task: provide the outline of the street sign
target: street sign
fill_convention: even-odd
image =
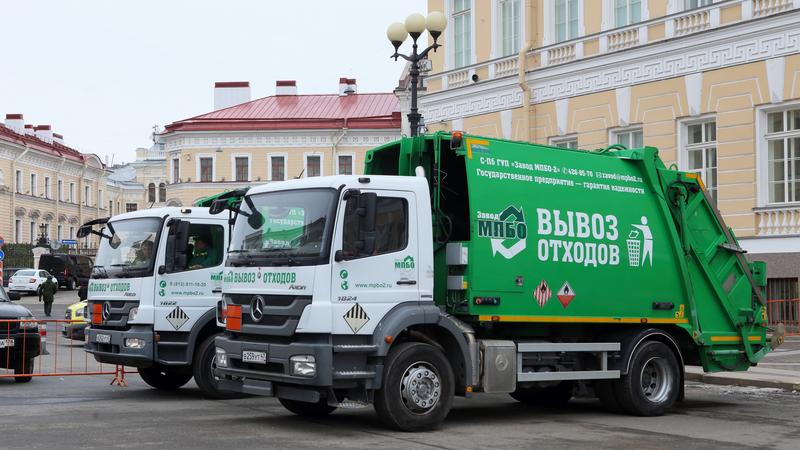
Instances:
[[[73,239],[65,239],[61,241],[62,246],[63,245],[76,245],[77,243],[77,241]]]
[[[5,256],[4,252],[1,249],[0,251],[0,261],[3,261]]]
[[[4,244],[4,240],[0,235],[0,246],[1,248]]]

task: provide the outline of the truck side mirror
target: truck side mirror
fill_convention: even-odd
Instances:
[[[219,199],[214,201],[213,201],[209,209],[209,213],[213,215],[219,214],[228,208],[228,201],[225,199]]]
[[[84,238],[90,235],[91,234],[92,226],[83,225],[81,226],[80,226],[76,234],[77,238]]]
[[[188,245],[188,239],[190,223],[179,219],[171,219],[168,223],[169,231],[167,239],[165,255],[165,272],[173,272],[177,270],[182,270],[186,266],[188,259],[187,251]]]

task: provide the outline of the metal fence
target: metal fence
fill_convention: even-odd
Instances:
[[[108,375],[113,377],[111,383],[126,387],[125,373],[133,373],[121,366],[98,363],[84,351],[84,337],[81,325],[86,323],[80,320],[23,320],[0,320],[0,379],[13,378],[19,382],[31,381],[34,377]],[[48,340],[48,329],[53,337]]]
[[[789,336],[793,335],[800,336],[800,298],[782,299],[767,300],[767,312],[769,325],[774,325],[783,324],[786,329],[786,335]]]

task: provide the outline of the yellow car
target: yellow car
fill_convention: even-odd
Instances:
[[[85,329],[88,327],[89,323],[86,318],[88,307],[88,302],[84,300],[70,305],[66,308],[65,319],[74,321],[70,323],[62,323],[62,334],[69,339],[85,341]]]

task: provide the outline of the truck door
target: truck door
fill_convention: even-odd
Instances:
[[[210,220],[192,219],[188,229],[188,233],[176,235],[174,231],[168,231],[162,242],[159,258],[160,265],[156,275],[154,327],[156,331],[188,332],[205,312],[214,307],[221,296],[221,285],[224,254],[227,247],[227,229],[222,222]],[[176,250],[185,247],[185,259],[176,254]],[[184,244],[175,241],[185,239]]]
[[[418,302],[420,298],[419,283],[417,224],[414,194],[406,191],[362,191],[345,192],[339,210],[333,246],[335,252],[332,267],[333,334],[371,334],[384,315],[396,305],[408,302]],[[374,210],[374,230],[365,230],[370,225],[365,223],[370,201],[364,201],[371,195],[375,196],[372,201]],[[374,244],[365,243],[373,238]]]

